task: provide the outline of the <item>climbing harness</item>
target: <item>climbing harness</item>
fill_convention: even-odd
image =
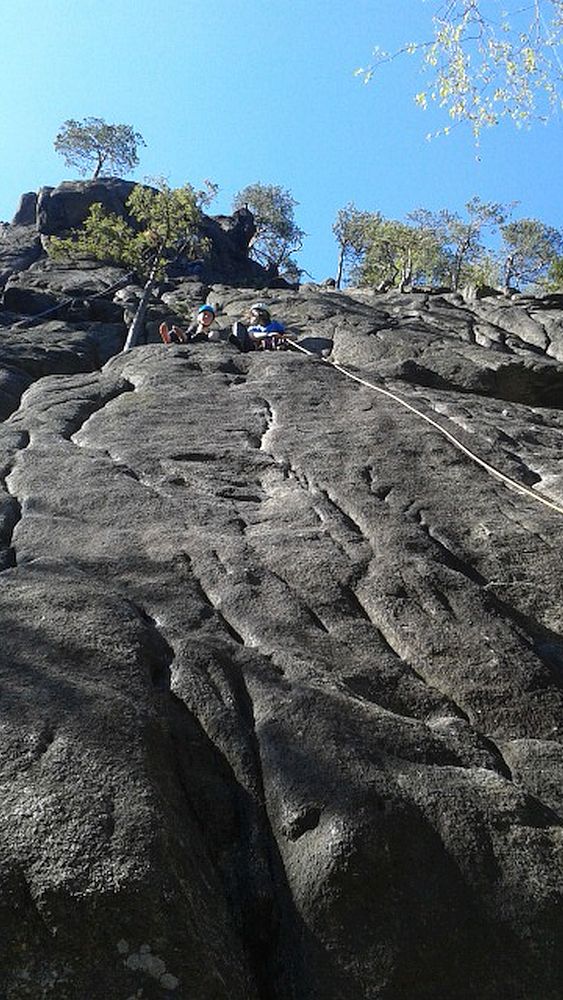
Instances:
[[[422,411],[391,391],[376,385],[356,375],[338,363],[328,358],[320,356],[321,361],[340,372],[348,378],[376,392],[393,400],[422,419],[433,427],[445,437],[458,449],[487,472],[508,487],[563,515],[563,506],[542,496],[508,476],[481,458],[437,422]],[[319,359],[319,355],[291,340],[291,347],[309,356]]]

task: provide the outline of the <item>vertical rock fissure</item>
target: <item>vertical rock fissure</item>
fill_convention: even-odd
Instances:
[[[6,497],[0,510],[0,573],[17,565],[17,557],[14,539],[16,529],[22,518],[22,502],[10,485],[10,480],[20,454],[29,446],[30,438],[28,432],[21,432],[18,449],[11,461],[3,471],[3,475],[0,479],[0,486],[4,490]]]
[[[271,898],[256,899],[252,931],[250,954],[252,966],[256,976],[260,1000],[301,1000],[297,985],[303,978],[300,973],[301,955],[299,923],[300,919],[297,912],[267,806],[267,791],[253,700],[241,670],[239,677],[239,688],[241,699],[246,705],[249,718],[251,738],[251,748],[257,769],[259,785],[259,792],[263,810],[262,818],[265,854],[271,881]],[[290,954],[292,970],[283,958]]]
[[[206,851],[222,885],[226,903],[232,914],[260,1000],[297,1000],[280,958],[282,932],[296,937],[290,914],[293,907],[285,873],[267,811],[261,757],[254,715],[254,706],[240,667],[236,662],[236,648],[225,664],[234,683],[235,699],[246,733],[256,773],[257,800],[242,786],[224,752],[208,735],[197,716],[173,689],[173,669],[176,653],[157,622],[144,608],[134,603],[134,608],[147,630],[147,652],[152,685],[165,699],[166,723],[171,741],[175,776],[185,808],[201,832]],[[226,797],[235,802],[239,828],[237,843],[231,845],[232,858],[222,856],[222,843],[227,834],[216,826]],[[202,781],[201,773],[208,777],[201,795],[194,783],[194,761],[204,767],[197,780]]]

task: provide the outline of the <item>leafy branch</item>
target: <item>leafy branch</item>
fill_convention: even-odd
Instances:
[[[383,65],[405,55],[418,56],[424,69],[430,73],[429,86],[414,95],[415,103],[425,111],[433,102],[444,110],[451,122],[432,135],[447,134],[455,123],[469,123],[477,142],[483,129],[496,125],[503,119],[510,119],[517,127],[528,126],[535,120],[544,121],[563,105],[561,90],[563,70],[559,53],[563,31],[563,2],[559,0],[536,0],[523,6],[514,4],[510,12],[497,0],[498,18],[484,15],[484,0],[451,0],[446,4],[440,5],[432,17],[433,35],[429,40],[407,43],[391,54],[376,46],[373,53],[374,61],[370,66],[355,71],[366,83],[373,79]]]

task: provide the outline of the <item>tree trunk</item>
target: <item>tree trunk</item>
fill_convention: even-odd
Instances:
[[[460,284],[462,269],[466,255],[470,248],[470,243],[466,240],[458,249],[455,259],[453,275],[453,289],[458,290]]]
[[[148,278],[143,289],[143,293],[140,301],[130,326],[124,346],[123,351],[128,351],[136,345],[144,325],[144,320],[152,290],[155,282],[161,250],[160,247],[158,252],[155,256],[151,270]]]
[[[510,292],[510,284],[512,276],[513,270],[513,256],[511,255],[507,257],[504,266],[504,275],[503,294],[508,295]]]
[[[101,153],[98,153],[97,156],[98,157],[96,167],[92,176],[92,179],[97,179],[99,175],[104,162],[104,158]]]
[[[341,246],[338,260],[337,273],[335,285],[336,289],[340,289],[342,280],[344,261],[344,246]]]
[[[409,247],[406,261],[402,266],[402,274],[399,286],[399,291],[403,294],[412,283],[412,252]]]
[[[386,292],[393,288],[395,284],[395,282],[398,272],[395,270],[395,274],[384,279],[376,286],[376,291],[382,293]]]
[[[123,350],[125,352],[136,346],[142,329],[144,325],[144,320],[148,304],[154,283],[154,278],[149,278],[144,287],[142,296],[130,326]]]

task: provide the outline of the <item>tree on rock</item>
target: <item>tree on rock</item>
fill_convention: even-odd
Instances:
[[[373,286],[381,292],[397,286],[401,292],[422,282],[430,284],[442,283],[448,267],[448,259],[441,240],[433,228],[414,220],[405,223],[395,220],[388,220],[376,214],[367,229],[367,248],[360,272],[360,284]]]
[[[199,235],[202,216],[199,194],[188,184],[178,189],[172,189],[162,180],[158,189],[142,185],[136,185],[127,201],[127,208],[137,227],[133,228],[124,218],[108,212],[98,203],[91,206],[89,214],[81,228],[75,231],[67,238],[52,237],[49,242],[49,253],[56,259],[75,259],[79,257],[89,257],[129,267],[144,281],[143,294],[129,329],[124,350],[132,348],[138,341],[155,282],[164,276],[166,267],[179,244],[183,253],[194,258],[209,250],[209,241]]]
[[[504,288],[506,292],[511,290],[513,282],[516,281],[524,287],[542,282],[548,275],[551,265],[557,267],[556,262],[563,251],[563,232],[536,219],[521,219],[509,223],[501,227],[503,243],[501,250],[504,278]]]
[[[355,273],[369,245],[368,232],[375,219],[380,217],[368,212],[357,209],[354,203],[349,203],[338,211],[332,230],[337,242],[339,249],[336,280],[336,288],[340,288],[346,270],[349,275]]]
[[[453,289],[457,290],[463,284],[475,282],[479,284],[478,275],[488,275],[491,281],[496,270],[492,257],[483,244],[483,234],[489,230],[495,229],[505,222],[507,214],[513,206],[504,206],[500,203],[486,202],[475,196],[466,203],[466,218],[462,219],[458,214],[445,209],[435,212],[419,208],[408,216],[409,220],[433,233],[443,249],[444,257],[450,261],[443,278],[447,278]]]
[[[292,255],[301,249],[305,233],[296,223],[294,217],[294,209],[297,203],[289,191],[279,186],[256,183],[246,187],[235,196],[232,209],[238,210],[246,207],[253,213],[256,231],[250,245],[250,250],[253,257],[261,264],[272,269],[275,273],[288,275],[292,278],[299,274],[299,268]]]
[[[107,123],[103,118],[89,117],[81,121],[71,120],[65,121],[54,141],[55,150],[63,156],[67,166],[75,168],[84,176],[92,170],[92,179],[98,178],[103,171],[121,174],[130,173],[139,163],[138,150],[139,146],[146,145],[142,136],[129,125]]]
[[[558,256],[551,262],[545,286],[547,292],[563,292],[563,256]]]

